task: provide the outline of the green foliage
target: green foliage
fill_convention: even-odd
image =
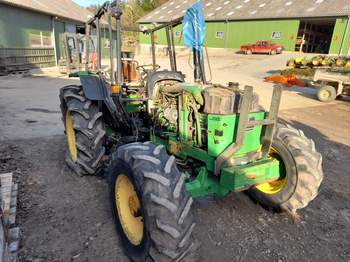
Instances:
[[[100,6],[101,5],[96,4],[95,5],[91,5],[85,8],[87,9],[87,10],[94,14],[95,13],[96,13]]]
[[[154,5],[152,0],[138,0],[137,3],[137,5],[141,7],[142,9],[143,10],[147,12],[148,11],[150,11],[154,9]]]
[[[144,16],[167,1],[168,0],[130,0],[124,5],[123,10],[123,15],[121,21],[123,25],[127,25],[130,26],[136,25],[137,20]],[[123,32],[123,36],[128,39],[132,42],[137,42],[139,34],[137,33],[127,32]]]
[[[169,0],[130,0],[124,2],[122,7],[123,11],[123,14],[121,18],[121,24],[128,26],[136,26],[136,22],[142,17],[156,8],[168,1]],[[138,40],[138,33],[132,32],[123,32],[123,42],[131,42],[136,43]],[[99,9],[100,5],[92,5],[86,8],[92,13],[95,14],[98,9]],[[115,27],[115,23],[116,22],[112,21],[112,27]],[[103,18],[108,22],[108,17],[106,16]]]
[[[122,23],[125,25],[134,25],[138,19],[139,19],[148,13],[152,11],[161,5],[168,1],[169,0],[130,0],[123,3],[123,10]],[[96,12],[100,6],[101,5],[91,5],[86,9],[93,13],[97,13]]]
[[[136,0],[136,4],[141,7],[143,11],[148,12],[149,12],[153,10],[164,3],[168,1],[166,0]]]

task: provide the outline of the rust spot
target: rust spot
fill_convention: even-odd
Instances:
[[[181,148],[180,149],[180,145],[173,141],[169,141],[169,145],[168,149],[170,153],[175,155],[180,152]]]
[[[252,179],[253,180],[257,178],[258,177],[254,174],[246,174],[245,177],[249,179]]]

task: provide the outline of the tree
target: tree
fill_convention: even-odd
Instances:
[[[142,11],[149,12],[153,10],[164,3],[168,1],[166,0],[136,0],[137,4],[144,10]]]
[[[96,13],[100,6],[101,5],[96,4],[95,5],[91,5],[85,8],[87,9],[87,10],[94,14],[95,13]]]
[[[135,26],[137,21],[148,13],[152,11],[156,8],[168,1],[169,0],[129,0],[127,1],[123,1],[122,10],[123,8],[123,14],[121,18],[121,24],[129,26]],[[128,39],[136,43],[138,38],[138,33],[132,32],[123,32],[123,38]],[[94,14],[99,9],[100,5],[92,5],[86,8]],[[104,20],[108,22],[108,19],[105,15]],[[115,24],[113,20],[112,25],[114,28]]]
[[[167,2],[169,0],[130,0],[128,1],[124,1],[122,8],[123,8],[123,13],[122,22],[123,24],[134,25],[138,19],[139,19],[148,13],[152,11],[161,5]],[[89,7],[85,8],[94,14],[99,9],[100,5],[94,4],[96,5],[90,5]]]

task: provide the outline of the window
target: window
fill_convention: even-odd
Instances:
[[[216,38],[218,39],[222,39],[224,34],[222,31],[217,31],[216,34]]]
[[[143,25],[140,25],[139,28],[141,31],[147,30],[148,29],[147,26]]]
[[[30,46],[33,47],[51,47],[52,45],[52,41],[51,32],[45,32],[39,31],[41,32],[31,32],[29,35]]]
[[[38,36],[38,34],[30,33],[29,38],[30,36],[30,46],[33,47],[40,47],[41,45],[41,37],[40,33]]]
[[[70,33],[76,33],[77,30],[76,25],[72,24],[70,24],[66,23],[65,26],[65,32]]]
[[[281,39],[282,33],[277,31],[273,31],[275,32],[272,32],[272,39]]]
[[[110,48],[110,40],[109,39],[105,39],[104,44],[104,48]]]
[[[68,48],[71,49],[75,49],[76,48],[75,45],[75,41],[73,37],[68,37],[67,40],[68,44]]]
[[[52,46],[51,37],[51,35],[47,36],[42,35],[42,46]]]

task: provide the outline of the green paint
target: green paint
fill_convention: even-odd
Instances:
[[[210,115],[200,114],[200,123],[203,124],[202,128],[207,126],[208,132],[208,140],[205,146],[201,146],[193,140],[189,140],[189,126],[187,121],[189,112],[186,108],[188,95],[189,94],[183,93],[179,116],[179,136],[175,133],[167,132],[163,132],[161,138],[151,133],[151,141],[156,144],[161,144],[165,146],[170,153],[183,160],[187,160],[189,165],[195,168],[194,173],[194,179],[186,184],[186,189],[190,192],[193,197],[197,197],[207,195],[216,195],[223,196],[233,191],[240,191],[260,183],[273,180],[277,180],[280,176],[280,164],[278,160],[270,158],[260,159],[248,164],[222,168],[220,176],[214,176],[215,160],[228,146],[234,142],[236,135],[239,119],[239,115]],[[241,158],[259,150],[261,145],[262,126],[257,126],[246,130],[242,146],[232,158]],[[249,114],[250,121],[259,120],[265,119],[265,112],[258,112]],[[202,119],[206,115],[207,121]]]
[[[270,157],[269,159],[260,160],[256,162],[246,165],[231,167],[227,167],[222,169],[220,176],[215,176],[208,172],[206,168],[202,167],[197,170],[197,175],[195,179],[186,183],[186,189],[193,197],[197,197],[209,195],[213,195],[224,196],[231,192],[238,192],[249,188],[252,186],[269,181],[280,179],[279,161]]]
[[[332,40],[329,52],[331,54],[338,54],[342,53],[344,55],[350,54],[350,20],[349,22],[348,31],[346,35],[346,28],[348,21],[348,19],[344,18],[340,18],[336,20],[336,22],[335,27],[333,33]],[[344,38],[343,49],[341,53],[341,48],[343,40]]]
[[[108,28],[102,28],[101,31],[101,51],[102,59],[109,59],[110,57],[110,49],[108,45],[109,37],[109,32]],[[115,58],[116,54],[116,32],[113,31],[112,33],[112,37],[113,51],[114,53],[113,55]]]
[[[244,134],[243,144],[241,148],[236,152],[235,157],[240,157],[252,152],[255,152],[259,150],[261,145],[261,140],[260,138],[262,134],[262,126],[256,126],[253,128],[247,128]],[[257,112],[259,113],[255,113],[249,114],[249,118],[251,121],[258,120],[263,120],[265,117],[266,113],[264,112]],[[235,133],[235,137],[236,139],[236,135]],[[237,125],[238,127],[238,122]]]
[[[241,21],[233,22],[229,23],[227,34],[228,39],[226,47],[233,48],[240,48],[241,45],[253,44],[258,40],[270,40],[274,43],[278,44],[282,44],[286,50],[291,51],[295,51],[295,40],[296,40],[299,27],[299,20],[269,20],[247,21]],[[272,32],[281,32],[281,39],[272,39]]]
[[[230,144],[235,141],[237,128],[239,119],[238,115],[208,115],[208,154],[215,157],[219,156]],[[251,152],[258,151],[260,147],[261,143],[260,138],[262,130],[262,126],[254,126],[256,127],[247,129],[245,133],[242,147],[239,149],[235,155],[235,157],[243,156]],[[265,116],[265,112],[251,113],[248,117],[252,120],[263,120]]]
[[[276,180],[280,178],[280,165],[277,159],[270,158],[261,160],[245,165],[229,167],[223,168],[221,172],[220,185],[225,188],[231,191],[241,191],[250,187],[254,185],[263,183],[267,181]]]
[[[144,102],[140,101],[132,101],[134,102],[130,102],[126,103],[126,109],[128,113],[134,113],[142,111],[144,108],[145,110],[145,106]],[[132,94],[134,95],[129,95],[128,98],[136,99],[141,98],[139,95],[136,95]]]
[[[37,12],[3,4],[0,4],[0,47],[11,48],[32,48],[31,43],[31,36],[35,35],[40,36],[41,33],[44,37],[51,36],[51,41],[55,41],[57,59],[59,59],[63,56],[63,52],[61,40],[61,36],[65,31],[65,23],[77,24],[82,25],[83,23],[70,21],[67,19],[56,19],[52,22],[52,16]],[[54,26],[55,35],[53,37],[53,30],[52,26]],[[44,46],[47,47],[54,47],[53,46]]]
[[[42,32],[50,35],[52,30],[52,24],[50,16],[11,6],[0,4],[0,47],[15,47],[19,48],[30,47],[30,33],[38,33]]]
[[[179,135],[181,140],[183,141],[187,141],[189,138],[189,125],[188,118],[189,112],[187,108],[185,107],[183,107],[180,112],[179,117]]]
[[[215,195],[224,196],[226,195],[231,191],[225,187],[221,186],[219,179],[219,178],[208,173],[207,169],[202,167],[197,170],[198,174],[195,180],[192,181],[185,184],[186,189],[192,196],[193,197],[197,197],[209,195]]]
[[[142,102],[133,102],[131,103],[127,103],[127,107],[126,108],[128,113],[133,113],[140,112],[143,108],[144,110],[144,103]]]
[[[281,44],[289,51],[294,51],[296,39],[300,22],[298,19],[292,19],[290,20],[267,20],[245,21],[217,22],[207,22],[206,27],[206,36],[205,45],[209,47],[220,48],[238,48],[242,45],[250,44],[254,43],[258,40],[271,40],[277,44]],[[160,45],[166,45],[166,37],[165,30],[162,30],[156,33],[157,37],[156,42]],[[145,44],[150,44],[150,36],[140,34],[140,43]],[[272,32],[281,32],[281,39],[272,39]],[[183,46],[182,38],[176,38],[175,45]],[[182,27],[178,26],[174,31],[180,31]],[[222,34],[217,34],[217,32],[222,32]],[[144,26],[148,27],[151,25],[146,25]]]
[[[77,71],[79,72],[72,73],[68,76],[71,77],[94,77],[98,79],[99,77],[99,76],[96,72],[88,71]]]
[[[167,43],[166,33],[165,29],[164,29],[157,31],[155,34],[155,43],[161,45],[166,45]],[[178,25],[178,26],[174,28],[174,39],[175,45],[183,45],[182,29],[182,25]],[[139,37],[140,43],[145,44],[151,44],[151,39],[150,35],[145,35],[147,34],[140,33]],[[152,25],[146,24],[142,25],[145,26],[147,28],[152,28]],[[176,36],[176,32],[178,32],[181,34],[178,36]]]
[[[151,133],[151,141],[155,144],[161,144],[167,147],[168,151],[170,151],[171,146],[177,145],[178,151],[173,153],[173,154],[182,159],[189,159],[194,163],[202,162],[203,166],[195,170],[196,174],[195,179],[187,183],[186,184],[186,188],[191,194],[194,197],[209,195],[216,195],[223,196],[233,191],[241,191],[257,184],[279,179],[281,175],[280,168],[280,164],[278,160],[272,158],[262,159],[250,164],[223,168],[219,177],[212,174],[214,168],[215,158],[209,155],[206,151],[196,147],[192,143],[188,142],[186,143],[177,141],[175,136],[173,136],[168,139],[160,138]]]
[[[168,139],[158,137],[153,134],[151,134],[151,141],[156,144],[161,144],[165,146],[168,150],[170,152],[176,156],[182,159],[192,158],[206,166],[207,170],[213,172],[214,170],[215,162],[215,158],[211,156],[204,150],[195,146],[193,142],[181,142],[177,140],[176,135],[170,133]],[[175,152],[172,152],[171,147],[175,146],[179,149]],[[168,135],[169,134],[164,134],[164,136]]]
[[[209,47],[222,48],[228,48],[228,41],[230,36],[228,34],[228,30],[231,23],[227,23],[221,22],[223,23],[217,22],[208,22],[206,25],[206,34],[205,45]],[[217,38],[217,32],[223,32],[222,38]]]
[[[58,60],[64,58],[65,56],[64,51],[62,38],[63,34],[65,31],[65,26],[64,22],[59,21],[55,20],[57,21],[54,21],[55,40],[56,48],[56,52],[57,58]]]
[[[203,89],[199,86],[195,84],[191,84],[186,83],[182,84],[182,89],[187,92],[191,94],[193,94],[192,95],[197,103],[200,105],[204,105],[204,100],[202,94]]]
[[[232,143],[234,136],[234,131],[236,123],[237,115],[208,115],[208,154],[214,157],[218,156]]]

